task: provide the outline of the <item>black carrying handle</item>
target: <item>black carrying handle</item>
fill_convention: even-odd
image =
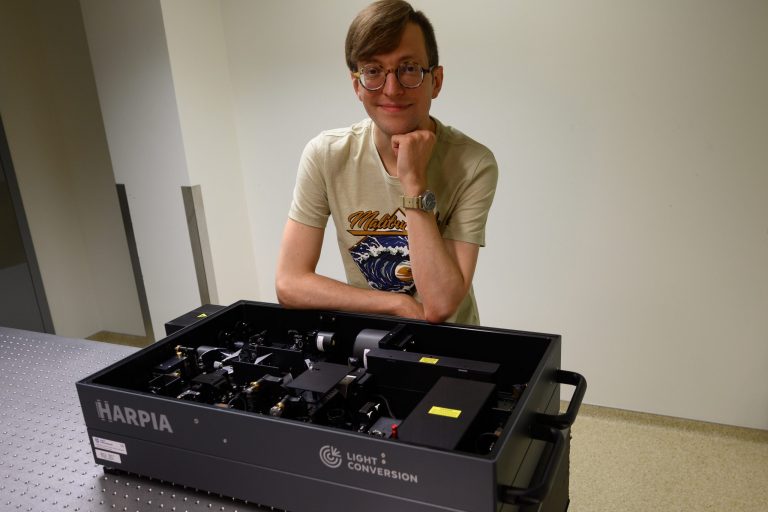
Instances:
[[[537,414],[535,422],[537,423],[553,427],[562,430],[568,428],[574,423],[586,391],[587,385],[586,379],[581,375],[574,372],[558,369],[555,373],[555,382],[562,384],[567,384],[575,386],[575,389],[568,407],[565,413],[556,415]]]
[[[562,430],[552,427],[534,426],[531,430],[531,438],[553,443],[547,464],[538,482],[526,488],[521,488],[510,486],[499,486],[499,500],[505,503],[518,505],[529,504],[539,504],[549,494],[560,466],[565,454],[566,445],[565,434]]]
[[[509,486],[499,486],[499,500],[509,504],[539,504],[547,495],[551,489],[563,458],[565,454],[567,429],[574,423],[586,391],[587,384],[585,378],[577,373],[558,369],[555,373],[555,379],[556,383],[574,385],[575,389],[568,407],[565,413],[556,415],[537,414],[531,429],[531,438],[548,442],[553,445],[545,468],[537,482],[527,488],[520,488]]]

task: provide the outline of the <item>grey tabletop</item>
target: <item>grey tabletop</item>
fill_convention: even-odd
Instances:
[[[108,511],[215,511],[224,512],[266,510],[253,504],[165,482],[122,474],[108,474],[94,461],[75,386],[77,381],[135,352],[136,348],[85,340],[75,339],[0,327],[0,511]]]

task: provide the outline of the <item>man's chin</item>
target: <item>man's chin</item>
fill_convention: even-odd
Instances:
[[[411,123],[406,124],[400,123],[391,123],[374,120],[373,121],[376,126],[381,132],[389,137],[396,135],[402,135],[418,130],[418,125]]]

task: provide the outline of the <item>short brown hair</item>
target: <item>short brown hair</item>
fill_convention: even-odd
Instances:
[[[345,54],[348,67],[352,72],[357,71],[357,63],[376,55],[394,50],[399,44],[403,33],[408,23],[416,23],[421,29],[425,39],[429,67],[438,65],[438,50],[433,27],[425,15],[420,11],[415,11],[409,3],[402,0],[380,0],[370,5],[361,11],[352,22],[349,28],[345,45]]]

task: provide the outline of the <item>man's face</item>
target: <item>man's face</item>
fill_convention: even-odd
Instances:
[[[438,96],[442,83],[442,67],[435,67],[431,73],[425,73],[423,83],[417,88],[405,88],[398,82],[395,71],[400,63],[407,62],[415,62],[425,69],[429,66],[423,33],[420,27],[414,23],[409,23],[404,31],[398,47],[390,53],[377,55],[365,61],[358,62],[358,69],[370,64],[376,64],[392,72],[387,75],[384,85],[381,89],[374,91],[367,90],[353,77],[354,88],[367,113],[381,132],[388,137],[394,135],[408,133],[418,129],[429,129],[431,125],[429,114],[432,99]]]

